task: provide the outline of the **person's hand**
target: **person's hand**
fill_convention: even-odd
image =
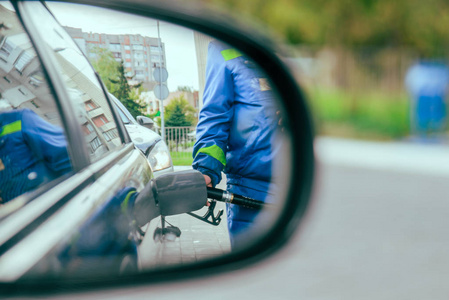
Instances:
[[[283,120],[281,116],[281,112],[279,111],[277,111],[276,114],[277,115],[279,119],[278,121],[278,125],[282,127],[281,129],[282,133],[284,131],[283,124]]]
[[[206,182],[206,186],[208,187],[212,187],[212,185],[211,178],[207,175],[205,175],[203,174],[204,177]]]
[[[206,186],[208,187],[212,187],[212,185],[211,178],[207,175],[205,175],[203,174],[204,177],[206,182]],[[209,201],[207,201],[206,204],[207,207],[211,206],[210,205]]]

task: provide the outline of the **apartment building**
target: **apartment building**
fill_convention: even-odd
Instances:
[[[19,22],[15,13],[0,5],[0,14],[8,25],[0,33],[0,97],[2,101],[8,103],[13,109],[31,109],[44,120],[58,127],[63,127],[61,118],[55,107],[55,101],[33,46],[28,36]],[[61,68],[69,96],[73,103],[75,111],[73,112],[82,128],[84,133],[87,146],[92,158],[101,157],[107,151],[121,144],[116,125],[103,91],[98,84],[92,81],[93,73],[89,68],[85,68],[87,63],[84,59],[76,61],[78,51],[71,51],[70,47],[60,47],[54,53],[55,57]],[[59,40],[50,40],[47,46],[61,45],[62,35]]]
[[[160,67],[166,67],[165,45],[161,40],[159,48],[159,38],[148,37],[139,35],[125,34],[108,34],[87,32],[83,32],[80,28],[64,27],[81,49],[89,58],[94,59],[96,55],[91,49],[98,47],[110,50],[118,62],[123,60],[125,69],[125,75],[137,81],[141,82],[145,89],[152,90],[156,83],[152,75],[155,68]]]

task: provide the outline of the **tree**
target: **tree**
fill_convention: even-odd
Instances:
[[[128,80],[125,75],[125,69],[122,60],[119,64],[116,60],[113,55],[109,50],[97,47],[90,51],[95,54],[95,59],[91,60],[94,69],[98,72],[108,91],[121,101],[122,103],[134,117],[141,115],[141,110],[147,106],[140,98],[140,94],[143,90],[140,84],[132,87],[129,85]]]
[[[123,60],[117,69],[118,75],[115,79],[109,78],[109,81],[114,84],[111,93],[121,101],[122,103],[134,117],[141,115],[141,110],[147,105],[140,100],[138,91],[141,86],[139,85],[133,87],[133,89],[131,88],[125,75]]]
[[[165,108],[165,125],[169,127],[173,127],[192,126],[195,120],[195,116],[194,115],[196,111],[194,107],[191,106],[185,98],[184,95],[180,95],[180,96],[173,99]]]
[[[195,118],[194,115],[196,111],[188,102],[183,95],[173,99],[165,108],[166,116],[165,123],[167,127],[180,127],[193,126]],[[175,130],[170,132],[168,139],[176,141],[176,147],[178,150],[179,141],[186,138],[187,130]]]
[[[95,58],[91,60],[92,65],[96,71],[97,71],[105,85],[108,90],[112,92],[114,89],[114,84],[108,78],[118,78],[119,74],[119,69],[120,63],[116,61],[113,55],[109,50],[97,47],[96,47],[89,51],[90,53],[95,54]]]
[[[443,55],[442,51],[449,49],[449,0],[430,0],[426,1],[418,0],[361,0],[357,1],[341,0],[279,0],[275,1],[265,0],[242,1],[238,0],[201,0],[223,6],[235,13],[240,12],[239,20],[249,19],[248,15],[259,20],[268,25],[273,32],[281,36],[291,44],[327,45],[336,46],[356,46],[363,45],[383,47],[409,47],[414,49],[423,56],[430,57],[437,57]]]
[[[192,92],[192,88],[188,86],[178,86],[177,89],[177,91],[186,92],[192,93],[190,92]]]

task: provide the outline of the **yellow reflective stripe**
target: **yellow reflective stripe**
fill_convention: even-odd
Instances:
[[[19,120],[14,122],[3,126],[0,131],[0,137],[17,132],[21,131],[22,127],[21,126],[21,120]]]
[[[203,153],[208,155],[216,159],[224,165],[222,166],[226,166],[226,160],[225,155],[222,149],[216,145],[214,145],[212,146],[199,149],[196,155],[200,154],[198,153]]]
[[[121,210],[123,214],[126,214],[127,212],[128,207],[128,203],[130,199],[131,195],[132,195],[137,192],[136,191],[133,191],[129,192],[124,200],[121,205]]]
[[[235,49],[231,48],[231,49],[222,50],[221,53],[223,57],[225,60],[226,61],[242,56],[242,54],[238,51]]]

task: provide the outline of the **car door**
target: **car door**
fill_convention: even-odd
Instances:
[[[113,272],[137,266],[137,251],[138,237],[134,235],[137,231],[129,222],[123,202],[129,201],[130,197],[139,192],[153,176],[146,158],[132,144],[106,95],[102,84],[81,51],[40,2],[20,2],[13,6],[5,4],[4,14],[15,21],[11,34],[3,36],[4,53],[12,56],[14,50],[21,52],[22,57],[28,51],[38,67],[27,64],[20,70],[19,60],[4,77],[5,82],[18,78],[22,80],[16,87],[23,94],[32,94],[29,90],[42,90],[43,83],[35,87],[38,73],[40,81],[46,83],[44,96],[40,96],[37,92],[20,102],[15,108],[31,107],[44,118],[60,125],[64,130],[71,171],[31,192],[26,193],[12,200],[2,211],[0,242],[0,281],[13,281],[23,277],[44,274],[48,276],[63,276],[67,273],[76,274],[108,268]],[[21,28],[18,39],[15,31]],[[23,30],[19,21],[19,15],[23,23]],[[5,92],[15,91],[5,88]]]

